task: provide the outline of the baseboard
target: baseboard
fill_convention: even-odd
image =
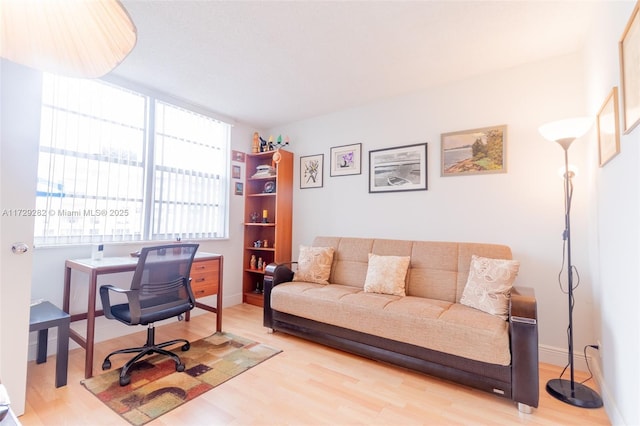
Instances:
[[[539,345],[539,360],[542,362],[562,367],[568,364],[568,350],[546,345]],[[588,372],[587,361],[582,352],[578,353],[574,352],[574,369],[581,371]],[[592,366],[592,358],[588,356],[589,360],[589,366]]]

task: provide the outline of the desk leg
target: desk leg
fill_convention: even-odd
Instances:
[[[63,301],[63,311],[70,314],[70,296],[71,274],[71,268],[67,266],[65,268],[64,280]]]
[[[95,330],[96,298],[97,276],[97,272],[93,269],[90,273],[89,281],[88,296],[87,321],[86,343],[85,352],[85,378],[89,378],[93,376],[93,360],[94,348]]]
[[[56,387],[66,386],[67,382],[67,377],[69,348],[69,337],[70,321],[58,326],[58,336],[56,360]]]
[[[218,283],[218,292],[216,298],[217,299],[216,306],[216,332],[222,332],[222,310],[223,302],[222,304],[223,298],[223,257],[221,256],[219,260]]]

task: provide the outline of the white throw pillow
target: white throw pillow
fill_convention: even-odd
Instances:
[[[405,280],[410,260],[410,256],[382,256],[369,253],[369,257],[367,273],[364,286],[364,292],[379,293],[401,296],[405,296]]]
[[[460,303],[467,306],[498,316],[506,320],[508,317],[508,313],[511,289],[519,270],[520,262],[515,260],[494,259],[481,257],[473,255],[471,261],[468,279],[461,298]]]
[[[334,247],[314,247],[300,246],[297,270],[294,274],[293,281],[298,281],[322,284],[328,284],[330,275],[334,252]]]

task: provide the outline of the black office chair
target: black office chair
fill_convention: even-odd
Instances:
[[[122,387],[129,384],[131,379],[128,373],[132,366],[144,356],[156,353],[171,357],[176,362],[176,371],[181,372],[186,368],[176,354],[163,348],[179,343],[183,344],[181,351],[188,351],[191,343],[183,338],[156,344],[154,322],[174,317],[181,319],[183,314],[195,307],[195,299],[190,286],[190,269],[199,244],[173,244],[169,245],[142,248],[129,291],[110,285],[102,285],[99,290],[105,317],[115,319],[127,325],[147,325],[147,342],[141,347],[122,349],[110,353],[103,362],[102,370],[111,369],[110,357],[116,354],[129,353],[139,353],[122,367],[119,382]],[[110,291],[126,295],[128,302],[112,305],[110,299]]]

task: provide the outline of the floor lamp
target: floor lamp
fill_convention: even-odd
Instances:
[[[574,290],[573,273],[574,268],[572,263],[571,252],[570,217],[573,186],[572,180],[574,173],[569,170],[568,150],[572,142],[586,133],[592,125],[592,120],[588,118],[576,118],[549,123],[540,127],[539,131],[545,139],[557,142],[564,150],[565,163],[564,168],[565,218],[565,227],[562,238],[565,242],[565,251],[567,266],[567,287],[569,315],[568,336],[568,360],[570,371],[570,380],[560,378],[549,380],[546,386],[547,392],[557,399],[574,406],[585,408],[597,408],[602,406],[602,400],[597,392],[580,383],[576,383],[574,379],[573,323]]]

